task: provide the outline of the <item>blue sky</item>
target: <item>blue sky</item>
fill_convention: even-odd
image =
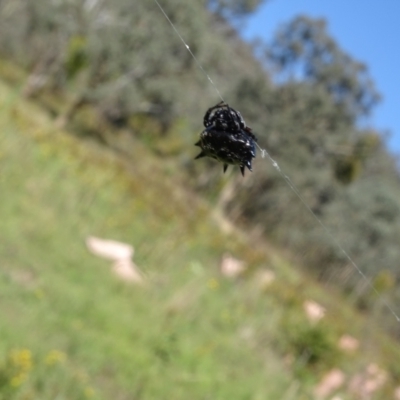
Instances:
[[[400,0],[296,0],[270,0],[253,15],[248,18],[246,24],[242,30],[242,34],[245,39],[252,39],[258,37],[269,41],[278,27],[300,13],[315,17],[324,17],[328,22],[328,31],[341,47],[356,59],[365,63],[368,67],[370,74],[383,98],[381,102],[375,109],[368,124],[391,134],[387,140],[388,148],[394,153],[400,155]]]

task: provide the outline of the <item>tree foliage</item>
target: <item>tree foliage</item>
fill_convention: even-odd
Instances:
[[[343,109],[355,117],[369,114],[379,99],[379,96],[364,64],[355,60],[338,46],[334,39],[327,33],[325,20],[315,19],[304,16],[299,16],[279,30],[273,42],[266,52],[270,62],[285,74],[317,85],[321,85],[325,87],[338,104],[342,105]]]
[[[217,14],[226,18],[234,18],[243,17],[255,11],[265,0],[207,0],[207,4],[210,9]]]
[[[178,115],[193,115],[200,105],[203,110],[216,101],[215,93],[204,76],[155,3],[151,1],[106,0],[96,1],[62,0],[58,1],[40,0],[33,2],[4,0],[1,4],[0,25],[0,54],[10,57],[32,73],[24,91],[31,96],[43,90],[65,90],[73,94],[70,106],[65,115],[69,120],[82,104],[91,104],[110,121],[125,121],[133,114],[144,114],[157,118],[166,129]],[[176,25],[200,63],[209,66],[208,70],[222,91],[228,91],[231,84],[251,60],[251,50],[240,41],[236,33],[224,19],[216,18],[200,3],[189,3],[183,0],[174,0],[160,3],[171,20]],[[246,0],[219,4],[220,9],[235,12],[248,12],[256,6]],[[262,71],[253,59],[253,70]]]

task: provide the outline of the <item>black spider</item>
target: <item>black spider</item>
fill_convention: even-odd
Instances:
[[[255,143],[257,139],[250,128],[246,126],[245,122],[240,113],[232,108],[224,102],[220,102],[215,106],[208,109],[204,117],[204,124],[205,128],[200,135],[200,139],[195,145],[201,147],[201,152],[195,159],[207,156],[215,159],[223,163],[223,171],[225,172],[229,164],[235,165],[239,165],[243,177],[246,166],[252,172],[252,159],[256,157]]]

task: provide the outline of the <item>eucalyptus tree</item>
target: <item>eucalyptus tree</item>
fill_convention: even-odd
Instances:
[[[214,12],[221,16],[229,19],[232,18],[242,18],[256,11],[259,6],[267,0],[206,0],[207,6]]]
[[[324,21],[302,16],[296,18],[280,29],[271,44],[265,47],[266,59],[265,67],[272,73],[274,84],[269,86],[247,82],[237,88],[237,96],[248,101],[241,112],[259,137],[259,142],[279,164],[283,175],[267,160],[259,160],[248,180],[235,182],[236,189],[225,204],[231,216],[251,221],[264,231],[269,237],[294,250],[304,263],[322,277],[347,276],[355,271],[354,279],[346,279],[349,285],[361,284],[357,272],[334,241],[324,231],[309,211],[322,221],[370,276],[379,275],[383,269],[389,270],[395,280],[400,277],[395,266],[400,253],[395,243],[398,232],[397,214],[400,208],[399,179],[394,158],[386,151],[383,139],[376,130],[359,128],[364,117],[372,112],[380,97],[365,66],[347,54],[329,34]],[[298,188],[302,201],[289,187],[292,183]],[[303,206],[303,199],[310,210]]]

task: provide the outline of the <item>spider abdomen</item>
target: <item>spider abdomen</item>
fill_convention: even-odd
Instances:
[[[195,159],[207,156],[223,163],[225,172],[229,164],[239,166],[243,176],[246,166],[251,172],[252,168],[252,159],[256,157],[255,141],[257,140],[250,128],[246,126],[244,121],[239,112],[233,109],[224,103],[219,103],[214,107],[210,108],[205,115],[204,120],[204,125],[206,129],[200,134],[200,140],[195,144],[203,150]]]
[[[255,159],[255,145],[253,140],[241,132],[233,133],[212,130],[210,131],[205,130],[201,134],[199,142],[195,143],[203,150],[196,158],[207,156],[217,160],[227,165],[238,165],[241,167],[246,167],[250,170],[252,170],[251,162],[254,157]]]

